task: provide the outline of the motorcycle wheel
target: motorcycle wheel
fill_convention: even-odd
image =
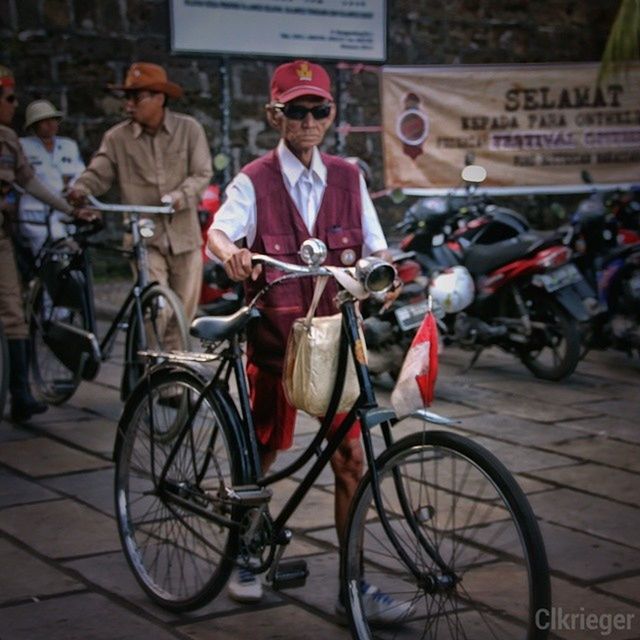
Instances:
[[[533,327],[532,332],[527,343],[520,348],[519,356],[524,365],[538,378],[546,380],[557,381],[568,377],[575,369],[581,357],[581,334],[577,321],[571,317],[567,313],[552,297],[534,291],[525,296],[525,300]]]

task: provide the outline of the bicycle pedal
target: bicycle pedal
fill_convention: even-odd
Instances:
[[[279,563],[272,581],[272,589],[279,590],[287,588],[296,588],[304,586],[309,573],[306,561],[302,559],[286,561]]]
[[[227,489],[227,498],[231,501],[246,506],[254,506],[268,503],[272,496],[272,491],[265,487],[261,487],[257,485],[242,485],[232,487]]]

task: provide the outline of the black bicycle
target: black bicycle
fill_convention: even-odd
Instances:
[[[121,395],[124,400],[144,372],[144,363],[137,353],[146,348],[186,350],[190,347],[188,327],[181,301],[171,289],[156,282],[149,281],[145,240],[154,234],[154,222],[140,215],[173,213],[170,207],[118,205],[107,205],[90,197],[91,208],[101,211],[127,213],[129,217],[127,225],[132,237],[132,250],[116,248],[92,237],[101,229],[100,223],[73,222],[67,225],[68,235],[61,239],[46,241],[36,260],[36,277],[32,282],[28,306],[32,352],[33,381],[39,395],[48,403],[59,404],[70,398],[82,380],[92,380],[97,374],[102,362],[110,358],[119,329],[125,331],[125,363],[121,386]],[[116,252],[134,261],[136,278],[126,299],[100,342],[97,338],[97,325],[93,286],[93,275],[90,248]]]
[[[393,432],[398,419],[392,410],[378,406],[363,351],[355,300],[345,289],[337,295],[343,321],[333,394],[319,431],[302,455],[286,468],[263,477],[261,473],[242,359],[241,334],[258,312],[255,304],[263,293],[230,317],[201,318],[192,323],[191,334],[203,341],[204,354],[146,353],[152,364],[125,404],[115,444],[115,507],[123,550],[137,581],[154,602],[173,611],[188,611],[204,605],[221,591],[235,565],[266,575],[266,581],[276,589],[303,585],[307,572],[305,561],[281,559],[293,533],[285,526],[356,419],[360,419],[368,470],[361,481],[351,507],[345,546],[341,551],[341,576],[353,638],[461,638],[542,639],[548,634],[536,625],[536,613],[550,608],[550,583],[543,539],[527,499],[505,467],[487,450],[451,430],[428,430],[429,423],[453,426],[453,421],[423,409],[404,419],[414,421],[414,432],[394,443]],[[349,357],[353,358],[361,394],[335,434],[324,442],[341,396]],[[337,272],[310,259],[307,266],[289,264],[256,254],[254,262],[285,272],[277,282],[296,277],[332,276]],[[269,513],[270,485],[298,471],[315,456],[315,460],[279,514]],[[368,288],[383,289],[394,280],[388,264],[369,259],[359,263],[358,275]],[[376,625],[384,599],[373,610],[370,595],[374,590],[371,584],[392,597],[384,628]],[[376,457],[372,430],[380,427],[385,450]],[[229,392],[233,383],[237,390],[237,403]]]

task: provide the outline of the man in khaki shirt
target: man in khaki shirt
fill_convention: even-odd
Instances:
[[[107,191],[117,179],[123,203],[139,205],[155,205],[171,203],[176,211],[172,216],[153,216],[156,225],[154,237],[147,242],[150,278],[171,287],[182,300],[188,321],[195,317],[202,279],[201,236],[196,206],[212,175],[210,150],[203,128],[193,117],[170,111],[166,105],[167,98],[179,98],[183,92],[180,86],[168,81],[164,68],[151,63],[137,62],[129,68],[124,85],[110,87],[125,92],[127,120],[111,128],[104,134],[100,147],[85,170],[75,182],[69,196],[70,202],[81,202],[87,194],[98,196]]]

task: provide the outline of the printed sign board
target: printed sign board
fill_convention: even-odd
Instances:
[[[386,0],[171,0],[171,42],[173,52],[186,52],[213,53],[244,56],[257,55],[285,57],[314,58],[383,62],[386,55],[386,23],[387,17]]]
[[[581,170],[588,170],[595,182],[622,184],[640,180],[640,63],[597,84],[598,64],[579,64],[468,66],[448,66],[415,68],[385,67],[382,71],[382,98],[385,181],[388,188],[448,188],[458,186],[466,155],[473,154],[475,162],[487,168],[488,177],[483,186],[492,187],[579,185]]]

